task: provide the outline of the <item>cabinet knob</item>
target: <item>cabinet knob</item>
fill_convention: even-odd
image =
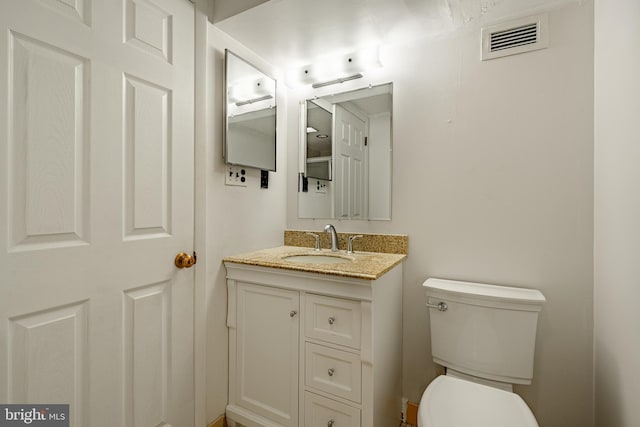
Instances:
[[[291,318],[295,317],[297,315],[297,311],[293,310],[289,312],[289,314]]]
[[[328,368],[328,374],[331,378],[334,374],[335,372],[335,369],[334,368],[330,368],[329,370]]]
[[[333,317],[329,317],[328,319],[328,323],[331,325],[333,325],[335,321],[335,318]]]
[[[327,427],[333,427],[335,423],[336,422],[332,419],[327,422]]]

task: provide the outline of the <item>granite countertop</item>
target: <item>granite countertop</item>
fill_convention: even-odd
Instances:
[[[300,271],[371,280],[377,279],[402,261],[407,256],[403,254],[394,254],[374,252],[363,252],[357,251],[352,254],[347,254],[343,251],[333,252],[325,248],[319,252],[307,247],[289,246],[281,246],[247,253],[224,257],[223,262],[228,263],[233,263]],[[284,257],[302,254],[337,256],[351,260],[350,262],[336,264],[304,263],[287,261]]]

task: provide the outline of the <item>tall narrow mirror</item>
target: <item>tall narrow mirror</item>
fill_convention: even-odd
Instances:
[[[302,106],[300,137],[300,183],[298,197],[298,217],[305,218],[380,220],[391,220],[392,114],[392,83],[382,85],[308,100]]]
[[[332,127],[332,107],[321,102],[309,100],[306,106],[306,115],[307,119],[306,132],[306,176],[309,178],[316,178],[326,180],[332,180],[332,136],[333,132]]]
[[[225,56],[226,95],[225,99],[226,111],[226,125],[224,151],[224,158],[227,163],[273,171],[276,171],[276,81],[252,65],[230,51],[226,49]]]

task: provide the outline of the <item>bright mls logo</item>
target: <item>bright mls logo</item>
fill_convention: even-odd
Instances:
[[[39,427],[69,427],[69,404],[57,404],[45,405],[39,404],[35,405],[17,404],[0,404],[0,427],[30,426]]]

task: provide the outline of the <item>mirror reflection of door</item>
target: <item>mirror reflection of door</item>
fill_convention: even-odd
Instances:
[[[366,121],[339,105],[334,105],[335,129],[335,172],[336,176],[335,207],[335,217],[340,218],[362,219],[367,217],[365,198],[366,190],[367,152],[365,142],[365,130],[367,126]]]
[[[308,185],[301,185],[298,195],[298,217],[303,218],[334,219],[391,220],[392,134],[392,83],[381,85],[307,100],[305,104],[307,111],[304,118],[300,148],[302,155],[299,172],[307,179]],[[325,146],[319,149],[317,135],[327,135]],[[324,116],[321,121],[317,116]]]

